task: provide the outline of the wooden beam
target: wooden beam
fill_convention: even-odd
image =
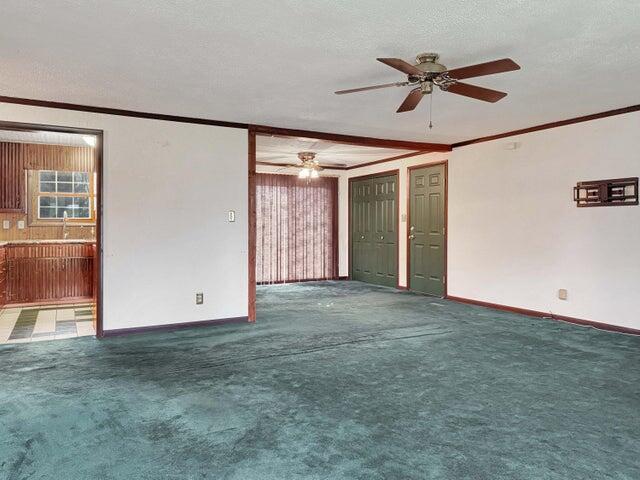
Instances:
[[[433,152],[427,151],[417,151],[415,152],[411,152],[404,154],[390,157],[382,159],[361,164],[353,165],[345,168],[347,170],[351,170],[383,163],[385,163],[412,157]]]
[[[256,322],[256,133],[253,128],[249,128],[248,133],[248,322]]]
[[[323,132],[291,129],[254,125],[253,127],[258,135],[266,136],[285,137],[299,137],[316,139],[330,141],[336,143],[361,146],[431,152],[446,152],[451,151],[451,146],[446,144],[420,142],[386,139],[338,134]]]

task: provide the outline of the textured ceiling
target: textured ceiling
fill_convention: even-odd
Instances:
[[[299,163],[297,156],[298,152],[309,151],[316,153],[316,159],[324,166],[334,165],[348,167],[359,165],[365,163],[386,159],[397,156],[407,154],[407,150],[367,147],[343,144],[307,138],[295,137],[257,136],[256,143],[256,161],[277,164],[295,164]]]
[[[633,0],[556,0],[549,2],[506,0],[480,1],[370,0],[332,1],[236,0],[154,1],[2,0],[0,20],[0,95],[6,95],[305,129],[399,139],[449,143],[528,126],[640,103],[640,2]],[[426,132],[427,101],[412,113],[394,114],[407,91],[399,88],[342,96],[332,95],[336,89],[402,80],[402,75],[374,60],[381,55],[410,59],[422,50],[439,52],[443,63],[451,68],[506,57],[514,58],[522,67],[520,71],[485,77],[472,83],[509,92],[509,96],[494,105],[438,91],[433,100],[434,130]]]
[[[30,143],[56,145],[87,147],[88,143],[85,142],[84,137],[91,137],[78,134],[60,132],[40,131],[28,131],[6,130],[0,130],[0,141],[4,142],[23,143]]]

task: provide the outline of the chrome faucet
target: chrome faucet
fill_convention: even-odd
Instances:
[[[67,239],[69,233],[68,230],[67,221],[68,217],[67,215],[67,211],[65,210],[63,214],[63,239]]]

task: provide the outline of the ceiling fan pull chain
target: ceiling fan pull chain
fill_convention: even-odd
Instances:
[[[430,94],[429,111],[429,123],[428,128],[431,130],[433,128],[432,119],[432,107],[433,97],[434,93],[433,92]]]

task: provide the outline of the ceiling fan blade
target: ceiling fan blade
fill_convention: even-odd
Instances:
[[[285,165],[287,166],[282,166],[282,167],[277,169],[276,172],[279,172],[283,170],[287,170],[291,168],[295,168],[299,166],[293,165]]]
[[[335,94],[339,95],[371,90],[391,87],[396,86],[404,86],[408,84],[408,82],[396,82],[392,83],[371,86],[342,90],[334,92]]]
[[[396,113],[399,113],[414,110],[422,98],[423,96],[422,92],[420,87],[411,90],[411,91],[397,110]]]
[[[478,64],[470,66],[453,69],[447,72],[450,77],[457,80],[494,74],[512,71],[521,69],[519,65],[509,58]]]
[[[445,91],[469,97],[488,102],[494,103],[505,97],[507,93],[481,87],[469,84],[458,82],[448,87]]]
[[[347,164],[343,163],[324,163],[320,165],[324,168],[332,169],[330,168],[342,168],[347,167]]]
[[[420,76],[424,73],[421,70],[414,66],[401,59],[395,58],[377,58],[377,60],[385,64],[406,74],[411,75],[416,75]]]

